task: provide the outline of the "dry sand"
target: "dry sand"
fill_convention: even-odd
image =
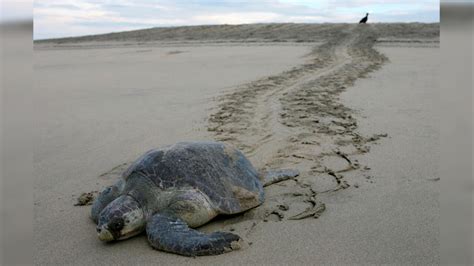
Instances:
[[[174,39],[150,32],[130,35],[110,35],[36,43],[35,59],[37,126],[35,144],[35,262],[39,264],[173,264],[178,263],[221,264],[291,264],[403,263],[430,264],[438,262],[438,142],[437,117],[434,111],[439,71],[436,25],[415,24],[339,25],[278,24],[270,25],[243,26],[227,36],[220,28],[201,28],[201,40],[195,27],[190,38],[185,28],[177,28],[183,38]],[[72,207],[81,192],[98,190],[113,182],[128,163],[150,148],[183,140],[214,139],[230,143],[242,150],[258,168],[298,167],[302,175],[295,179],[266,188],[266,201],[262,206],[235,217],[219,219],[203,227],[204,231],[233,230],[247,241],[243,250],[217,256],[192,259],[152,250],[143,236],[112,244],[99,243],[94,232],[95,225],[88,219],[89,207]],[[308,42],[294,42],[303,35],[297,29],[321,37]],[[138,43],[137,36],[149,36],[145,43]],[[249,31],[257,41],[248,42]],[[120,36],[118,40],[109,37]]]

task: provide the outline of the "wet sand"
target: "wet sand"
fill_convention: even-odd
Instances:
[[[438,161],[437,117],[434,111],[439,71],[437,40],[414,32],[408,25],[392,32],[394,36],[382,36],[379,28],[342,25],[315,42],[261,43],[191,43],[173,44],[153,43],[133,45],[115,42],[73,42],[62,44],[41,43],[36,45],[35,59],[37,124],[35,152],[35,261],[39,264],[124,264],[130,263],[197,264],[303,264],[392,263],[429,264],[438,262]],[[94,233],[94,224],[88,219],[89,207],[73,207],[76,197],[82,192],[99,190],[112,182],[134,158],[150,148],[178,141],[212,139],[228,142],[242,150],[259,169],[288,167],[300,169],[299,178],[266,187],[266,202],[257,208],[236,217],[218,219],[200,229],[205,231],[232,230],[245,239],[244,249],[218,256],[193,259],[151,250],[144,235],[114,244],[100,244]]]

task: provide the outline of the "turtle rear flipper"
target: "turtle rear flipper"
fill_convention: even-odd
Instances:
[[[171,215],[158,213],[153,216],[147,224],[146,230],[149,242],[153,248],[181,255],[190,256],[217,255],[240,248],[236,243],[240,240],[239,236],[231,233],[223,232],[216,232],[208,234],[189,228],[187,224],[182,220]]]
[[[263,176],[263,187],[268,186],[272,184],[290,179],[299,176],[299,171],[295,169],[282,169],[278,170],[272,170],[264,172],[262,176]]]

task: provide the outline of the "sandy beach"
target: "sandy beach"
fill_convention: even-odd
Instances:
[[[437,103],[439,64],[439,24],[359,24],[257,24],[234,26],[179,27],[35,42],[35,67],[34,212],[34,263],[43,265],[180,264],[423,264],[439,264],[439,138]],[[266,200],[263,205],[237,216],[221,217],[202,227],[202,231],[233,231],[244,239],[243,249],[217,256],[189,258],[153,250],[144,235],[106,245],[97,239],[95,225],[89,218],[90,206],[73,206],[81,193],[98,191],[113,183],[132,161],[149,149],[184,140],[216,140],[228,143],[240,149],[258,169],[296,168],[301,176],[265,188]]]

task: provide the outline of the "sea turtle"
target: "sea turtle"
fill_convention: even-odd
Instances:
[[[220,254],[236,248],[235,242],[240,240],[240,236],[227,232],[216,232],[208,234],[192,229],[201,226],[220,214],[236,214],[258,206],[264,202],[264,185],[288,179],[298,175],[298,170],[277,170],[259,174],[245,156],[238,150],[226,144],[218,142],[181,142],[176,144],[148,151],[134,162],[123,174],[118,182],[102,191],[93,204],[90,217],[97,223],[98,238],[103,241],[123,240],[146,231],[151,246],[156,249],[187,256],[210,255]]]

